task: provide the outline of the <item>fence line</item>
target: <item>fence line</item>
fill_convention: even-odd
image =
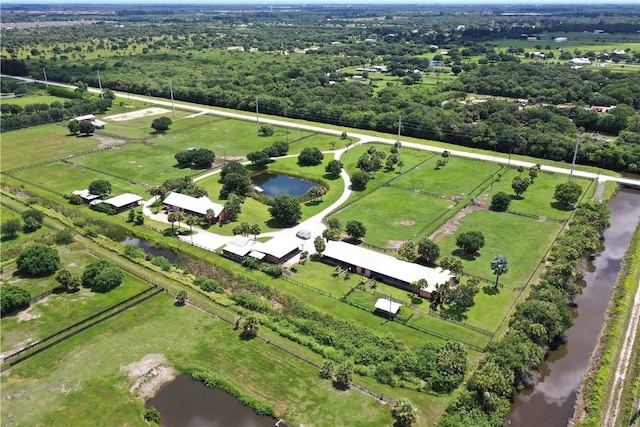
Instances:
[[[284,280],[294,284],[310,290],[317,293],[333,298],[331,293],[304,283],[295,280],[290,278],[283,275],[279,277]]]
[[[117,304],[99,312],[74,324],[38,341],[19,351],[5,357],[2,364],[3,371],[10,367],[15,365],[51,347],[64,341],[89,328],[105,321],[126,310],[143,302],[152,297],[161,293],[164,289],[155,285]],[[65,335],[68,331],[70,334]]]

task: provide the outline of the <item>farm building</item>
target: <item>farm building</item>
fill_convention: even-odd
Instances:
[[[212,202],[209,198],[205,196],[198,198],[193,197],[180,193],[172,192],[162,201],[168,211],[182,211],[188,214],[191,214],[199,216],[206,216],[208,211],[212,210],[216,220],[219,221],[223,219],[224,206],[217,203]]]
[[[249,256],[257,259],[276,264],[283,264],[291,259],[302,251],[303,239],[289,234],[275,237],[266,242],[258,242],[243,236],[235,236],[222,250],[223,255],[240,262],[246,257]]]
[[[85,121],[91,122],[96,129],[104,129],[106,124],[103,122],[97,119],[96,118],[93,114],[89,114],[87,115],[79,116],[69,120],[72,121],[76,121],[79,123]]]
[[[94,200],[90,203],[93,205],[104,203],[110,205],[118,212],[122,212],[129,209],[137,207],[143,199],[142,197],[131,193],[123,193],[123,194],[104,200]]]
[[[453,284],[454,278],[449,271],[438,268],[430,268],[417,264],[400,260],[388,255],[343,242],[335,241],[330,241],[326,243],[326,248],[322,255],[323,261],[333,265],[337,265],[347,268],[351,271],[404,289],[411,290],[411,284],[424,278],[429,285],[422,287],[419,291],[420,296],[429,298],[438,285],[446,283]]]
[[[84,203],[89,203],[95,200],[101,198],[99,197],[101,196],[90,193],[88,189],[85,189],[81,190],[74,190],[72,193],[81,197]]]
[[[401,307],[401,304],[395,302],[389,299],[385,298],[379,298],[374,306],[376,310],[382,312],[392,315],[396,315]]]

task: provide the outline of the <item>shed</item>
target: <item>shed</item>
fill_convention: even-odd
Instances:
[[[140,201],[144,199],[140,196],[130,193],[125,193],[105,200],[102,202],[112,206],[119,212],[138,206]]]
[[[172,192],[163,200],[163,204],[170,210],[177,211],[183,211],[201,216],[206,215],[208,210],[212,210],[217,220],[221,219],[220,216],[224,209],[224,206],[213,202],[205,196],[198,198],[193,197],[180,193]]]
[[[379,298],[375,304],[375,309],[394,315],[396,315],[402,305],[389,299],[385,298]]]

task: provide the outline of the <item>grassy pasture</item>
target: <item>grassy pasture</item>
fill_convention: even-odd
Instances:
[[[448,196],[464,197],[468,196],[470,191],[501,167],[498,165],[494,165],[490,162],[478,161],[470,159],[449,157],[448,163],[440,169],[436,169],[435,165],[438,160],[442,160],[441,156],[437,156],[425,163],[420,165],[415,169],[410,172],[405,174],[392,184],[401,186]]]
[[[26,241],[38,238],[38,237],[51,231],[46,225],[30,233],[24,233],[21,229],[14,238],[10,238],[4,235],[0,237],[0,243],[3,245],[12,245],[22,243]],[[14,210],[13,203],[10,207],[3,199],[3,203],[0,207],[0,224],[11,219],[19,219],[22,225],[24,223],[21,216],[21,211]],[[1,255],[0,257],[0,261],[6,261]]]
[[[274,126],[274,136],[259,136],[255,122],[225,118],[218,116],[212,116],[208,120],[205,115],[192,119],[194,123],[204,123],[204,125],[188,129],[180,129],[181,125],[188,126],[187,120],[173,125],[174,131],[170,130],[165,134],[153,139],[153,142],[172,146],[177,148],[184,149],[193,146],[200,148],[207,148],[213,151],[219,157],[231,157],[246,156],[249,152],[260,151],[278,141],[290,142],[290,153],[298,153],[308,146],[317,147],[322,151],[331,150],[331,141],[336,141],[336,148],[342,148],[338,137],[332,136],[315,134],[311,132],[297,129]],[[211,123],[206,122],[211,119]]]
[[[18,105],[22,107],[29,104],[43,103],[49,105],[54,102],[59,102],[63,103],[68,100],[65,98],[48,95],[38,94],[29,95],[25,96],[10,98],[1,98],[0,101],[3,104],[11,104]]]
[[[453,206],[453,202],[435,197],[417,194],[412,192],[390,187],[384,187],[351,205],[336,216],[344,225],[348,220],[355,219],[361,220],[367,229],[367,233],[364,239],[367,243],[382,247],[397,247],[399,241],[409,240],[411,236],[417,233],[439,215]]]
[[[505,169],[501,180],[493,182],[492,189],[488,189],[479,197],[479,201],[487,204],[491,204],[491,197],[495,194],[502,191],[512,196],[512,200],[509,206],[509,210],[534,214],[555,219],[567,219],[571,212],[562,208],[553,198],[556,186],[568,181],[568,175],[555,174],[544,172],[540,172],[532,185],[523,193],[522,198],[516,198],[511,185],[513,178],[519,175],[516,169],[512,168],[510,169]],[[573,180],[581,186],[586,195],[593,194],[586,191],[593,182],[584,178],[574,177]],[[528,172],[526,171],[520,176],[528,178]]]
[[[170,297],[160,295],[131,309],[36,356],[11,370],[11,375],[3,377],[2,398],[2,417],[20,420],[21,425],[119,425],[144,426],[141,416],[141,403],[127,392],[134,380],[127,377],[119,368],[140,360],[147,354],[163,354],[172,365],[179,367],[190,366],[208,370],[241,388],[254,397],[268,401],[288,420],[296,424],[368,426],[390,425],[390,408],[356,390],[336,391],[329,381],[320,380],[317,369],[260,340],[242,341],[231,326],[189,307],[175,308]],[[367,387],[392,398],[403,396],[409,397],[420,411],[419,427],[431,425],[444,411],[448,398],[387,387],[367,381]],[[178,309],[181,322],[174,322]]]
[[[49,164],[24,170],[15,173],[16,177],[24,179],[37,184],[54,191],[65,194],[70,194],[75,190],[79,190],[87,188],[92,181],[100,179],[108,180],[112,186],[112,190],[111,194],[114,196],[126,192],[142,195],[146,194],[146,188],[110,177],[101,173],[86,169],[81,166],[72,165],[61,162],[56,162]]]
[[[173,117],[173,113],[169,107],[160,107],[169,111],[163,113],[129,120],[117,121],[107,119],[102,121],[106,122],[105,131],[111,133],[126,137],[135,138],[149,137],[156,132],[151,126],[153,120],[162,117],[167,117],[171,119],[173,124],[169,128],[179,128],[204,121],[201,117],[191,118],[195,113],[189,111],[176,109],[176,117]],[[153,106],[145,105],[143,107],[137,106],[132,109],[127,109],[123,108],[117,109],[112,108],[104,117],[127,113],[132,113],[138,110],[143,110]]]
[[[44,299],[32,304],[30,308],[21,312],[17,315],[2,318],[0,325],[2,327],[1,348],[3,352],[16,347],[20,347],[43,338],[122,301],[146,289],[148,285],[139,279],[125,272],[125,281],[117,288],[105,294],[94,293],[87,289],[83,288],[74,293],[54,293]],[[79,252],[79,256],[73,257],[79,263],[85,264],[91,260],[85,252]],[[49,289],[56,284],[52,275],[49,279]],[[24,285],[27,289],[31,287],[28,283]]]
[[[432,239],[440,245],[440,256],[458,256],[457,247],[455,241],[458,234],[468,231],[482,231],[485,238],[485,244],[477,257],[462,257],[466,272],[488,278],[494,277],[490,267],[490,263],[494,256],[500,254],[505,255],[509,262],[509,271],[500,278],[501,283],[514,287],[522,286],[540,263],[544,254],[561,228],[561,224],[505,213],[498,213],[485,210],[467,212],[455,225],[455,232],[439,232]],[[513,230],[518,230],[514,235]]]
[[[11,131],[2,133],[2,150],[0,150],[0,163],[4,171],[24,166],[48,159],[52,159],[95,148],[100,145],[100,140],[90,137],[78,137],[70,135],[66,127],[56,124],[41,125],[15,131]]]
[[[167,179],[184,177],[198,172],[198,170],[178,167],[173,152],[143,144],[128,144],[74,158],[71,160],[79,165],[85,166],[138,182],[142,182],[153,185],[159,185]]]

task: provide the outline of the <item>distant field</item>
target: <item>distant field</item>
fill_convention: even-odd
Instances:
[[[58,102],[63,103],[68,99],[59,97],[47,95],[28,95],[24,96],[9,98],[1,98],[0,101],[1,104],[11,104],[18,105],[22,107],[29,104],[43,103],[49,105],[54,102]]]
[[[31,127],[24,129],[2,133],[2,150],[0,150],[0,162],[3,172],[12,169],[48,159],[51,159],[99,147],[101,142],[96,137],[70,136],[67,129],[60,125],[52,124]]]

